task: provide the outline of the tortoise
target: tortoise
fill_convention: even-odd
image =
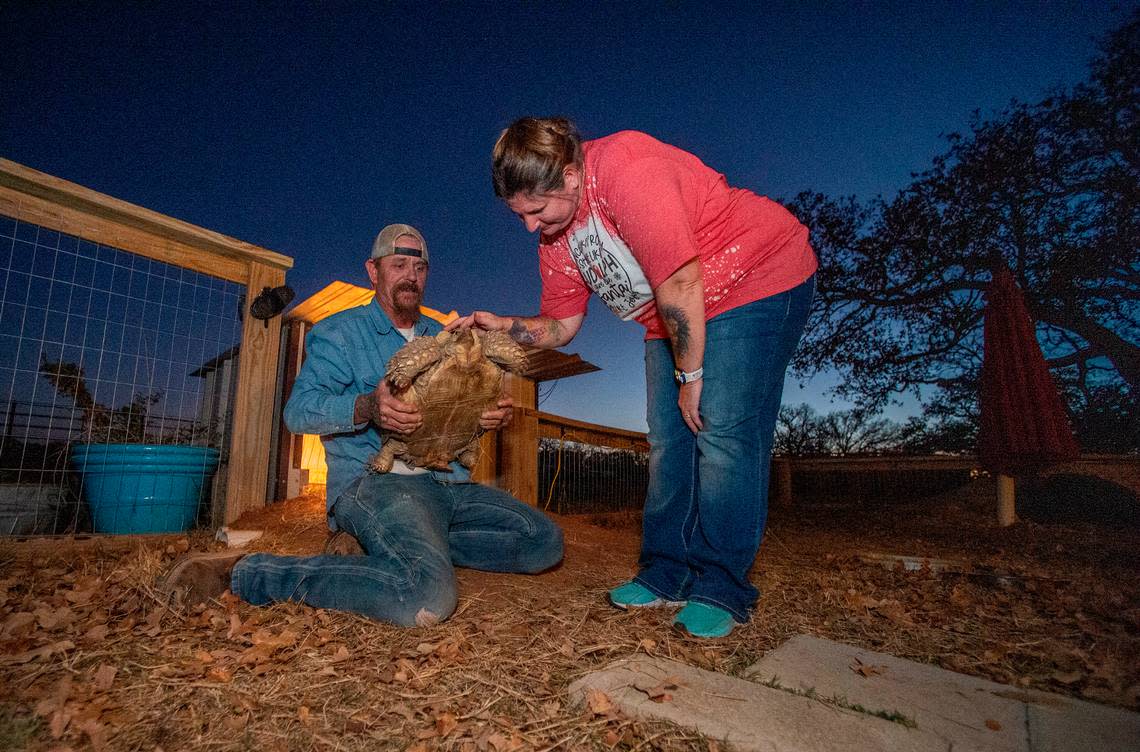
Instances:
[[[412,434],[384,432],[382,449],[369,463],[371,471],[382,473],[390,471],[396,457],[413,466],[449,472],[449,463],[456,458],[465,468],[472,469],[478,458],[478,440],[483,431],[479,425],[481,413],[496,407],[501,391],[504,369],[520,374],[526,365],[526,352],[505,332],[468,329],[413,339],[396,352],[388,362],[385,376],[394,397],[420,408],[423,424]]]

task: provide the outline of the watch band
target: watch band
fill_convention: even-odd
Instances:
[[[695,370],[690,372],[682,371],[676,368],[674,372],[675,378],[680,384],[684,384],[699,380],[703,377],[703,367],[700,367]]]

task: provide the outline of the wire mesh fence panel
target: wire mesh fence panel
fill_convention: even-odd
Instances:
[[[0,442],[0,536],[93,532],[164,532],[192,525],[210,511],[206,501],[222,492],[242,325],[239,310],[244,286],[48,229],[0,213],[0,415],[4,422]]]
[[[543,437],[539,443],[539,504],[548,510],[560,514],[602,513],[643,509],[648,481],[648,452],[635,449],[612,448],[587,442]],[[869,507],[926,498],[958,488],[970,482],[974,471],[969,467],[932,467],[921,458],[914,467],[903,458],[884,468],[863,467],[856,457],[847,466],[829,462],[825,467],[816,466],[812,460],[792,461],[791,496],[796,503],[821,504],[856,504]],[[785,478],[773,469],[769,484],[769,499],[772,504],[779,499]]]
[[[544,438],[539,441],[539,482],[540,502],[547,510],[560,514],[592,513],[641,509],[644,503],[648,477],[648,453],[640,451],[607,447],[572,441]]]
[[[805,463],[803,467],[793,464],[792,481],[792,496],[798,503],[856,504],[866,506],[897,503],[927,498],[965,485],[971,481],[971,470],[966,468],[952,468],[908,467],[905,461],[901,461],[891,469],[835,468],[814,468]],[[774,477],[773,487],[779,481]],[[773,488],[772,497],[778,492]]]

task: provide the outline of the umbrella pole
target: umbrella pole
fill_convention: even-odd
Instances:
[[[997,477],[997,519],[999,526],[1004,527],[1011,525],[1017,521],[1015,506],[1015,478],[1000,473]]]

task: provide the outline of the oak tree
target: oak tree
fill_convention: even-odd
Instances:
[[[1014,102],[992,120],[975,116],[968,133],[948,135],[948,149],[892,199],[865,202],[804,192],[790,206],[811,229],[813,244],[821,256],[816,317],[794,362],[800,375],[834,367],[843,377],[838,393],[871,410],[906,390],[922,394],[932,417],[970,420],[975,416],[978,377],[981,363],[984,292],[997,262],[1012,268],[1037,324],[1038,341],[1075,411],[1100,399],[1109,388],[1134,405],[1140,392],[1140,10],[1103,41],[1085,82],[1033,104]]]

